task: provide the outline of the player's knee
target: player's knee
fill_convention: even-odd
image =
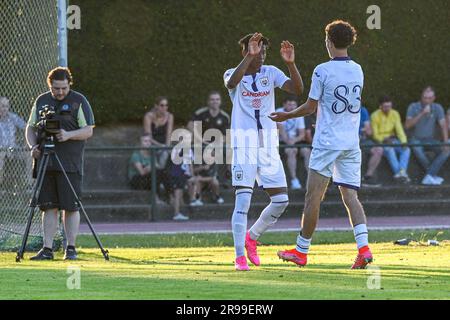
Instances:
[[[343,200],[345,204],[349,205],[357,201],[359,201],[358,199],[358,195],[356,190],[344,188],[341,188],[341,195]]]
[[[322,202],[322,197],[321,193],[312,191],[313,190],[307,190],[305,197],[305,202],[308,206],[308,204],[314,206],[320,205],[321,200]]]
[[[244,188],[236,190],[235,195],[235,211],[245,212],[246,213],[248,212],[250,207],[253,190],[249,188]]]
[[[282,193],[282,194],[275,195],[271,197],[271,201],[270,206],[272,206],[274,210],[272,211],[276,212],[279,212],[279,216],[278,217],[285,211],[289,204],[289,199],[287,194],[286,193]]]

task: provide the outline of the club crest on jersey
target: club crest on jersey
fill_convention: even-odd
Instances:
[[[235,180],[238,181],[242,181],[243,179],[243,171],[241,170],[237,170],[239,171],[235,171]]]
[[[267,87],[269,84],[269,80],[267,76],[263,77],[260,79],[260,81],[261,85],[265,87]]]

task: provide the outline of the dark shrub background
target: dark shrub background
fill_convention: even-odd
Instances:
[[[75,88],[86,94],[94,107],[97,123],[106,124],[129,122],[140,122],[144,113],[158,95],[170,96],[170,108],[175,114],[177,124],[182,125],[189,119],[192,111],[204,104],[208,90],[217,89],[223,92],[224,108],[231,112],[230,102],[221,78],[225,70],[238,64],[241,58],[237,42],[240,37],[251,32],[259,31],[271,39],[272,44],[266,63],[275,65],[287,72],[278,52],[281,40],[288,39],[296,45],[296,59],[308,91],[313,68],[328,59],[324,45],[324,26],[334,18],[348,19],[359,31],[359,40],[351,52],[352,58],[362,65],[365,72],[364,104],[372,111],[377,107],[378,95],[391,94],[398,109],[404,114],[409,103],[418,100],[422,88],[429,84],[436,87],[439,102],[447,108],[450,103],[449,81],[450,51],[449,31],[450,1],[444,0],[375,1],[381,8],[381,30],[370,30],[366,28],[367,8],[373,1],[286,0],[246,1],[189,0],[155,1],[133,0],[72,0],[71,4],[80,5],[82,14],[82,30],[69,31],[69,62],[76,80]],[[277,98],[282,98],[283,93],[279,92]]]

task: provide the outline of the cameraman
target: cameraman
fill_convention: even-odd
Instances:
[[[83,158],[85,141],[93,135],[94,117],[89,103],[83,95],[70,89],[72,82],[72,75],[68,68],[59,67],[50,71],[47,78],[47,83],[50,90],[37,98],[31,112],[26,131],[26,139],[34,159],[40,159],[43,152],[42,148],[44,143],[40,137],[43,130],[41,121],[43,116],[41,111],[48,107],[55,113],[50,117],[54,120],[59,120],[60,128],[54,136],[55,152],[59,158],[78,196],[81,197],[81,191],[83,168]],[[59,167],[55,158],[50,156],[38,202],[39,208],[43,212],[42,221],[44,237],[44,247],[30,260],[53,260],[53,239],[56,233],[58,224],[58,210],[64,210],[63,220],[65,232],[67,239],[67,246],[64,257],[65,260],[74,260],[78,257],[75,248],[75,241],[78,233],[80,218],[78,205],[69,185]],[[46,136],[53,136],[47,132]]]

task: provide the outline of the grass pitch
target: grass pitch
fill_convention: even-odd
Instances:
[[[101,237],[110,251],[111,261],[106,263],[90,237],[80,237],[79,261],[73,262],[62,262],[62,253],[56,254],[56,261],[44,262],[34,262],[26,260],[18,264],[14,262],[15,253],[0,253],[0,299],[220,299],[450,299],[450,245],[446,240],[439,246],[427,246],[419,244],[407,246],[396,246],[389,242],[403,236],[412,236],[409,232],[371,232],[372,248],[375,259],[372,270],[348,270],[356,254],[355,243],[346,243],[349,232],[318,232],[310,253],[308,266],[301,269],[292,264],[282,262],[276,255],[277,250],[291,248],[295,233],[267,233],[261,241],[272,244],[260,246],[262,267],[253,267],[250,272],[235,272],[233,268],[234,249],[229,245],[232,235],[126,236]],[[70,290],[66,286],[69,278],[68,267],[79,267],[81,289]],[[440,240],[449,239],[449,230],[437,235]],[[166,244],[166,248],[151,248],[147,241],[160,246]],[[368,283],[376,286],[379,274],[379,288],[369,290]],[[428,231],[427,237],[436,238],[437,231]],[[417,240],[425,240],[423,233],[415,233]]]

